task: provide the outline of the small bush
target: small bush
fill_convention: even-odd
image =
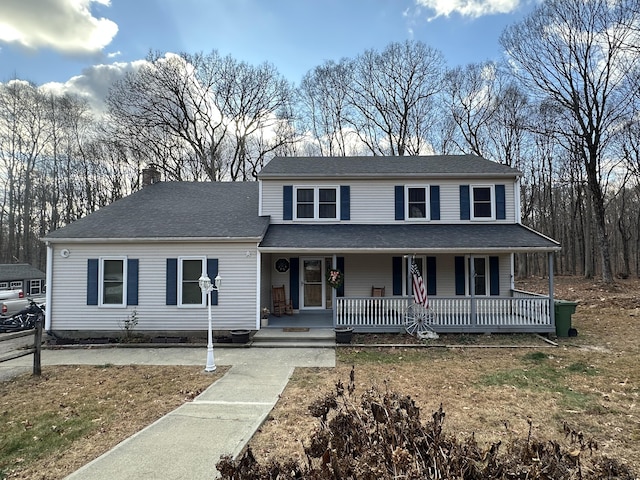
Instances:
[[[249,447],[236,461],[228,456],[221,459],[216,466],[223,480],[286,479],[307,479],[311,480],[338,479],[376,480],[438,478],[443,480],[518,479],[544,480],[549,479],[559,480],[579,478],[585,480],[608,479],[634,480],[634,476],[626,466],[615,460],[597,455],[597,444],[565,425],[566,447],[554,441],[533,439],[531,421],[527,438],[513,438],[503,444],[500,440],[485,447],[477,444],[473,435],[462,440],[443,432],[445,416],[442,406],[425,421],[420,418],[420,409],[410,397],[389,390],[386,384],[383,389],[371,386],[358,400],[354,399],[354,370],[346,387],[340,381],[336,383],[335,392],[328,393],[313,402],[309,409],[311,415],[320,421],[308,441],[302,441],[307,461],[302,463],[295,460],[275,461],[259,464]]]

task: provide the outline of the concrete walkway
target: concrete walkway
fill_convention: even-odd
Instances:
[[[227,454],[234,456],[240,452],[272,409],[296,367],[335,367],[335,350],[330,348],[216,348],[215,353],[216,365],[232,366],[227,373],[191,402],[183,405],[118,445],[111,450],[70,475],[68,479],[114,480],[137,479],[196,480],[218,478],[215,465],[221,456]],[[43,350],[42,365],[114,364],[119,365],[137,364],[148,365],[205,365],[207,349],[181,348],[102,348],[94,349]],[[0,378],[4,369],[27,369],[33,360],[29,356],[4,363],[0,368]]]

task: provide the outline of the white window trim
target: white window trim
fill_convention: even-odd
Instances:
[[[128,264],[126,256],[107,256],[99,258],[98,287],[98,306],[106,308],[127,308],[127,290],[128,286],[127,283],[128,275],[127,268]],[[118,304],[106,304],[103,302],[104,290],[104,261],[119,260],[123,262],[123,282],[122,303]]]
[[[495,185],[483,184],[477,184],[475,185],[470,185],[470,219],[473,221],[496,221],[495,193]],[[490,197],[491,217],[476,217],[474,214],[474,188],[490,188]]]
[[[8,289],[9,287],[9,282],[0,282],[0,289]]]
[[[413,282],[408,280],[409,274],[410,264],[410,260],[402,261],[402,276],[403,280],[402,287],[403,296],[411,296],[413,299]],[[416,260],[420,259],[422,264],[423,272],[422,271],[423,281],[426,288],[427,284],[427,271],[426,273],[427,259],[428,255],[424,254],[425,255],[414,255],[412,259]]]
[[[430,221],[430,209],[431,211],[430,202],[430,185],[405,185],[405,192],[404,196],[405,200],[404,204],[405,212],[405,220],[412,222],[421,222]],[[410,216],[409,201],[409,189],[414,189],[416,188],[425,189],[425,218],[416,218]]]
[[[14,289],[23,289],[23,281],[11,281],[10,284],[9,288],[13,290]]]
[[[340,194],[340,186],[336,185],[296,185],[293,189],[293,219],[297,221],[314,221],[312,222],[325,221],[332,222],[340,219],[340,207],[341,203]],[[319,189],[332,189],[336,191],[336,216],[332,218],[319,218]],[[297,192],[300,188],[301,190],[310,189],[314,190],[314,214],[313,218],[299,217],[297,215],[298,207]]]
[[[201,275],[206,273],[207,263],[207,256],[184,256],[182,257],[178,257],[178,267],[177,290],[177,306],[180,308],[201,308],[202,306],[206,306],[206,295],[202,292],[201,299],[201,304],[182,304],[183,292],[183,262],[186,260],[200,260],[202,266]]]
[[[31,295],[40,295],[42,292],[42,280],[40,279],[33,279],[29,280],[29,291]],[[38,292],[34,292],[34,286],[36,291]]]
[[[479,295],[474,293],[475,297],[490,297],[490,273],[489,256],[481,255],[474,255],[472,259],[485,258],[485,295]],[[470,286],[471,286],[473,280],[470,276],[470,264],[471,256],[465,256],[465,296],[471,296]],[[475,285],[475,281],[473,284]]]

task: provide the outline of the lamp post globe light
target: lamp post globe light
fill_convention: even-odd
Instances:
[[[199,286],[203,294],[206,295],[208,311],[208,332],[207,355],[207,359],[205,369],[206,372],[212,372],[216,370],[213,347],[212,322],[211,308],[210,291],[218,291],[221,284],[221,279],[220,275],[216,275],[213,286],[211,280],[204,272],[199,279]]]

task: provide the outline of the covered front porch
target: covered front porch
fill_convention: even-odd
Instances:
[[[410,269],[414,264],[418,267],[428,298],[430,327],[437,332],[446,333],[465,332],[526,332],[547,333],[555,330],[553,295],[553,252],[560,248],[557,243],[520,225],[487,226],[468,228],[419,227],[385,228],[381,226],[290,226],[278,225],[260,246],[261,270],[261,310],[270,309],[268,327],[297,328],[351,327],[357,332],[399,332],[405,329],[413,299],[413,281]],[[514,256],[519,252],[547,254],[550,286],[546,295],[517,291],[514,280]],[[273,288],[283,289],[288,305],[286,312],[274,312]],[[344,281],[337,285],[330,285],[329,272],[339,270]]]

